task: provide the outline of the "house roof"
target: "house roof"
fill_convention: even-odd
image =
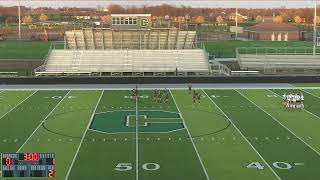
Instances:
[[[300,30],[296,26],[284,23],[277,24],[272,22],[263,22],[247,28],[246,27],[244,31],[253,32],[297,32]]]

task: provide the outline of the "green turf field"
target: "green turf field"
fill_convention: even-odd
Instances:
[[[168,102],[155,102],[152,90],[139,90],[140,99],[136,102],[131,96],[131,90],[88,90],[4,91],[0,91],[0,152],[42,152],[55,153],[55,175],[57,180],[85,180],[89,179],[136,180],[254,180],[315,180],[320,179],[320,89],[247,89],[203,90],[197,89],[201,96],[200,102],[193,103],[190,93],[186,90],[170,90]],[[305,109],[287,109],[282,107],[281,94],[290,92],[303,92],[305,96]]]
[[[0,41],[0,59],[36,59],[43,60],[43,59],[48,53],[48,51],[51,45],[51,43],[45,43],[41,41]],[[63,48],[63,46],[64,45],[60,44],[55,47],[57,48]]]
[[[223,58],[235,58],[236,56],[236,49],[240,47],[269,47],[273,48],[282,47],[291,47],[289,48],[298,47],[312,47],[312,42],[300,41],[289,41],[287,42],[283,41],[279,42],[275,41],[276,42],[268,41],[245,41],[231,40],[229,41],[222,41],[208,42],[204,44],[207,52],[216,56],[214,57]]]

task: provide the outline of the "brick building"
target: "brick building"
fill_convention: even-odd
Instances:
[[[248,39],[255,40],[263,40],[278,41],[282,41],[299,40],[300,36],[299,35],[299,31],[298,27],[288,24],[283,23],[279,24],[278,24],[271,22],[263,22],[261,23],[244,29],[244,37]]]

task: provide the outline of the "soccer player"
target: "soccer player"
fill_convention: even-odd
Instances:
[[[287,103],[286,107],[289,108],[291,108],[291,98],[292,96],[290,92],[287,96]]]
[[[169,93],[167,91],[165,94],[165,103],[168,103],[169,101]]]
[[[161,103],[162,95],[161,90],[159,90],[158,93],[158,98],[157,99],[158,103]]]
[[[158,93],[156,88],[154,91],[153,98],[154,102],[157,102],[157,95]]]
[[[196,92],[194,90],[192,95],[193,101],[193,103],[196,103]]]
[[[286,107],[287,105],[287,95],[285,94],[282,95],[283,102],[283,106]]]
[[[297,104],[296,103],[296,99],[297,101],[296,96],[295,94],[292,94],[292,108],[294,108],[295,109]]]
[[[192,84],[190,82],[188,85],[189,94],[191,94],[192,90]]]
[[[300,98],[301,108],[304,108],[304,97],[303,93],[300,93]]]
[[[198,103],[200,103],[201,95],[200,93],[197,93],[197,97]]]
[[[301,98],[299,94],[297,92],[295,96],[296,100],[296,108],[301,108]]]
[[[286,107],[290,108],[294,107],[291,105],[293,104],[292,101],[292,93],[289,93],[287,97],[288,101],[288,106]]]

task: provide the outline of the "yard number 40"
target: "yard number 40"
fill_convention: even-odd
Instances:
[[[160,165],[156,163],[146,163],[142,165],[142,169],[149,171],[154,171],[160,169]],[[119,163],[115,168],[115,170],[120,171],[127,171],[132,170],[132,163]]]
[[[273,161],[272,166],[278,169],[284,170],[288,170],[292,168],[292,165],[288,163],[284,162],[274,162]],[[246,166],[248,167],[246,168],[251,168],[261,170],[263,170],[265,167],[258,162],[252,162]]]

